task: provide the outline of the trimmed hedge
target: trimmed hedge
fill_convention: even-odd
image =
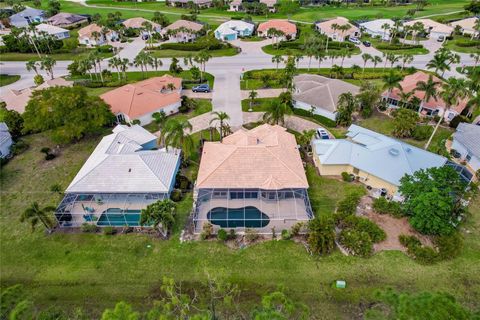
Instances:
[[[303,50],[304,43],[293,41],[283,41],[278,44],[279,49],[294,49]],[[329,42],[328,47],[329,50],[337,50],[345,48],[349,48],[347,49],[352,50],[355,48],[354,44],[346,42],[343,43],[339,42]]]
[[[398,50],[417,49],[423,48],[423,46],[419,44],[420,45],[404,44],[405,45],[399,44],[393,44],[385,43],[381,43],[376,45],[376,49],[381,50]]]
[[[454,44],[460,47],[480,47],[480,42],[477,40],[456,40]]]
[[[296,115],[303,117],[312,118],[318,122],[326,126],[331,128],[336,127],[336,122],[323,116],[315,114],[313,114],[306,110],[297,108],[293,108],[293,113]]]
[[[231,45],[222,43],[218,41],[205,41],[203,42],[180,43],[165,43],[160,45],[157,49],[165,49],[185,51],[200,51],[206,49],[213,50],[217,50],[231,47]]]

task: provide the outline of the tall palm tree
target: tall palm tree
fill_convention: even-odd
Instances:
[[[153,61],[152,55],[146,52],[147,51],[142,51],[134,58],[134,62],[133,62],[135,66],[140,67],[142,72],[143,78],[145,78],[145,72],[148,71],[148,65],[152,65],[152,61]]]
[[[442,52],[437,52],[433,57],[427,64],[427,68],[436,70],[435,71],[435,73],[438,73],[438,71],[442,71],[442,76],[445,71],[450,69],[447,63],[448,59],[448,55],[446,53]]]
[[[402,65],[401,70],[404,70],[405,66],[407,63],[411,63],[414,59],[414,56],[411,54],[405,54],[401,56]]]
[[[40,52],[36,43],[37,38],[36,35],[36,31],[37,33],[36,27],[34,24],[30,24],[28,27],[29,31],[27,34],[27,36],[31,44],[33,45],[36,52],[39,58],[41,58],[41,56]]]
[[[49,232],[53,226],[53,223],[51,219],[48,214],[55,211],[57,209],[52,206],[48,206],[41,209],[37,202],[33,202],[20,216],[20,221],[22,222],[29,221],[32,231],[33,232],[40,221],[45,227]]]
[[[341,49],[339,54],[340,54],[341,59],[341,63],[340,66],[343,67],[344,62],[345,58],[351,58],[352,54],[350,52],[347,48],[343,48],[345,49]]]
[[[284,60],[282,56],[280,55],[274,55],[272,58],[272,63],[275,63],[276,65],[276,70],[278,70],[279,63],[283,62]]]
[[[467,96],[468,92],[467,86],[464,79],[449,78],[442,86],[442,90],[439,94],[445,104],[445,108],[443,114],[440,115],[437,123],[432,133],[425,146],[427,150],[438,128],[443,120],[448,110],[454,105],[458,104],[459,100],[463,99]]]
[[[376,69],[377,64],[382,62],[383,61],[381,57],[376,55],[374,57],[373,55],[372,61],[374,65],[374,69]]]
[[[437,86],[440,85],[440,82],[434,80],[432,75],[429,75],[429,77],[427,81],[418,81],[414,90],[415,91],[420,91],[424,93],[424,97],[421,102],[418,111],[420,113],[424,104],[433,98],[436,102],[437,100]]]
[[[386,34],[387,30],[390,30],[390,25],[387,23],[385,23],[381,25],[381,29],[384,31],[383,34],[382,41],[386,39]]]
[[[158,68],[164,65],[163,64],[163,63],[160,58],[157,57],[152,55],[151,64],[155,71],[158,71]]]
[[[186,120],[182,121],[174,118],[169,118],[166,122],[163,129],[160,133],[160,139],[164,141],[166,148],[171,147],[178,148],[182,150],[185,159],[188,159],[194,151],[194,142],[190,134],[186,133],[192,131],[192,125]]]
[[[321,62],[325,60],[326,59],[325,54],[325,53],[320,50],[318,50],[315,55],[315,58],[318,62],[318,68],[319,70],[321,66]]]
[[[391,71],[387,74],[383,75],[382,79],[384,83],[383,88],[384,90],[388,90],[388,97],[390,97],[393,90],[393,89],[398,88],[396,89],[402,90],[402,88],[400,82],[403,80],[403,76],[393,70],[389,70]]]
[[[108,61],[108,65],[110,68],[114,68],[117,72],[117,77],[118,81],[121,81],[120,68],[119,69],[120,65],[121,59],[117,57],[113,57]]]
[[[145,21],[141,23],[144,30],[148,33],[148,38],[147,42],[148,42],[151,49],[153,46],[153,39],[152,35],[153,31],[153,26],[149,21]]]
[[[195,61],[196,62],[200,64],[200,72],[201,70],[200,80],[202,83],[203,79],[203,75],[205,72],[207,63],[212,57],[208,51],[209,50],[203,49],[205,50],[201,50],[194,59]]]
[[[43,58],[42,59],[40,63],[40,67],[43,71],[44,70],[50,75],[51,79],[54,79],[54,76],[53,69],[56,64],[56,60],[48,56],[47,56]]]
[[[127,74],[126,72],[130,64],[130,62],[128,58],[122,58],[120,61],[119,66],[121,71],[122,71],[124,79],[124,81],[127,81]]]
[[[274,100],[269,103],[267,110],[264,114],[263,117],[263,121],[267,123],[278,125],[279,124],[284,125],[285,121],[285,116],[291,113],[291,109],[288,105],[277,100]]]
[[[221,111],[214,111],[216,112],[212,112],[212,116],[213,116],[209,123],[210,125],[213,123],[218,123],[219,127],[220,137],[220,141],[224,140],[223,139],[225,125],[227,124],[226,122],[230,119],[229,115],[225,112]]]
[[[373,60],[372,55],[368,54],[369,53],[365,53],[361,55],[361,57],[364,63],[363,65],[363,69],[362,74],[365,72],[365,68],[368,61]]]
[[[391,68],[393,68],[393,65],[400,60],[400,56],[399,55],[391,54],[387,54],[387,59],[391,64]]]

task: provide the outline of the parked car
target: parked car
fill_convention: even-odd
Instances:
[[[194,86],[192,89],[193,92],[209,92],[211,91],[209,85],[207,84],[199,84],[201,85]]]
[[[443,35],[440,35],[437,39],[438,42],[444,42],[445,38]]]
[[[329,139],[329,136],[326,130],[322,128],[318,128],[316,133],[316,137],[319,139]]]
[[[355,44],[361,44],[360,40],[356,38],[349,38],[349,41]]]
[[[367,41],[363,41],[363,45],[366,47],[371,47],[371,42]]]

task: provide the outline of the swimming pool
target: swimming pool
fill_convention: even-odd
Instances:
[[[97,226],[140,226],[139,222],[141,210],[123,210],[119,208],[110,208],[103,212],[97,221]]]
[[[235,228],[239,227],[252,228],[261,228],[265,227],[269,224],[270,220],[268,216],[257,208],[252,206],[246,206],[248,207],[241,208],[231,209],[223,207],[219,207],[211,209],[207,214],[207,219],[214,225],[219,226],[223,228]]]

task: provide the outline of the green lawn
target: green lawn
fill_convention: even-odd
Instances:
[[[163,49],[158,50],[150,50],[149,52],[154,56],[159,58],[180,57],[195,55],[198,52],[187,51],[181,50]],[[208,52],[212,57],[233,56],[239,53],[236,47],[232,47],[230,48],[221,49],[215,50],[208,50]]]
[[[328,257],[314,259],[307,254],[303,246],[290,241],[270,241],[237,251],[216,242],[179,243],[178,235],[192,207],[192,199],[189,195],[179,204],[175,235],[167,242],[146,235],[132,234],[109,237],[99,234],[67,234],[57,233],[47,236],[40,229],[32,233],[28,226],[19,222],[19,214],[34,200],[43,205],[57,205],[61,197],[48,191],[50,185],[58,183],[65,189],[101,138],[89,138],[61,149],[61,155],[50,162],[44,161],[39,149],[44,146],[55,147],[42,133],[25,137],[31,146],[29,150],[11,160],[0,172],[1,193],[0,238],[2,245],[0,260],[2,288],[19,282],[24,285],[28,293],[38,307],[54,306],[70,311],[77,306],[84,307],[94,319],[104,308],[113,306],[115,302],[122,300],[132,303],[138,311],[150,308],[153,300],[159,298],[159,287],[164,275],[183,282],[182,289],[187,292],[192,288],[200,288],[207,272],[237,284],[243,290],[239,307],[249,313],[253,304],[258,304],[261,295],[282,285],[293,300],[306,303],[312,310],[312,314],[323,319],[355,319],[372,300],[374,291],[380,288],[392,287],[398,290],[412,292],[425,291],[445,291],[455,296],[464,306],[477,309],[480,296],[478,264],[480,257],[480,203],[477,199],[471,207],[472,216],[463,230],[465,244],[462,254],[453,260],[430,266],[419,265],[399,251],[383,252],[368,259],[343,256],[337,252]],[[331,213],[337,201],[352,189],[364,188],[337,180],[319,177],[312,166],[308,166],[307,171],[310,187],[310,198],[316,214]],[[332,288],[332,281],[342,279],[347,281],[347,289],[340,291]],[[252,266],[260,272],[252,272]]]
[[[370,37],[367,35],[363,35],[361,39],[362,41],[366,40],[371,42],[372,46],[376,48],[380,51],[384,53],[392,53],[396,55],[410,54],[415,55],[419,55],[428,54],[430,50],[428,50],[422,46],[421,48],[412,48],[395,50],[385,49],[380,49],[376,47],[380,44],[388,44],[388,42],[382,40],[377,38]]]
[[[477,40],[473,40],[478,44],[476,46],[472,46],[466,47],[457,45],[458,42],[471,41],[471,39],[472,38],[463,36],[455,35],[453,40],[447,40],[444,44],[443,46],[448,49],[454,51],[462,53],[480,53],[480,40],[476,39]]]
[[[9,52],[0,54],[0,61],[27,61],[31,59],[40,60],[40,59],[36,53],[26,53]],[[84,49],[77,53],[57,53],[49,54],[48,56],[58,61],[65,60],[70,60],[86,58],[91,50],[96,50],[94,49]],[[101,58],[108,58],[113,56],[113,53],[100,53]]]
[[[252,112],[264,112],[268,110],[269,103],[273,100],[275,99],[273,98],[256,98],[253,104],[252,105]],[[243,112],[248,112],[250,108],[250,104],[251,100],[250,99],[246,99],[241,101],[242,109]]]
[[[19,80],[20,78],[20,76],[18,75],[14,75],[0,74],[0,87],[8,85],[13,83]]]

